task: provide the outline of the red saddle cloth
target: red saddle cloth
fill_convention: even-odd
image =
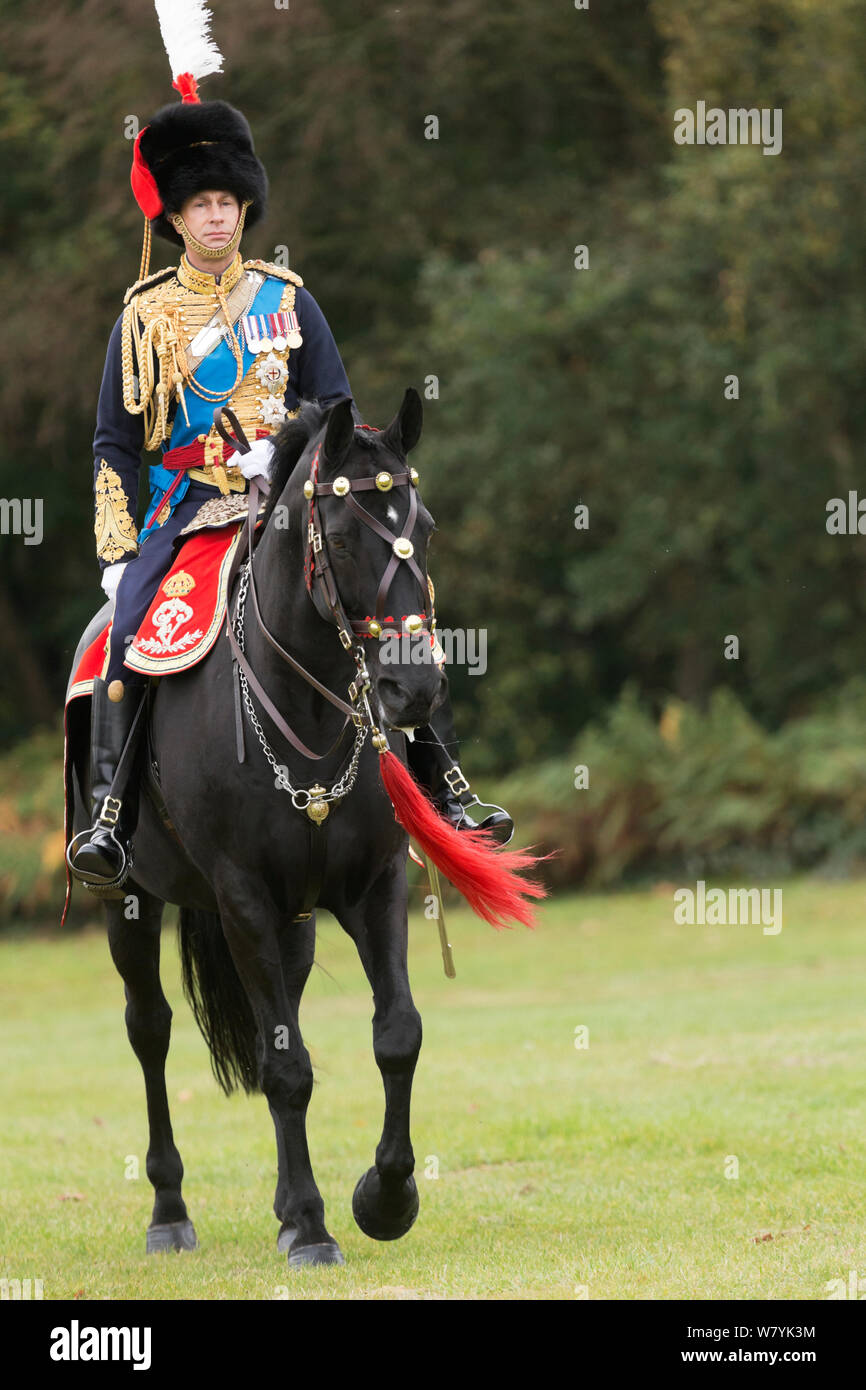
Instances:
[[[166,675],[186,670],[201,661],[214,644],[225,617],[228,575],[242,526],[199,530],[186,540],[161,584],[127,653],[124,666],[147,675]],[[107,665],[110,628],[109,623],[83,654],[69,691],[69,699],[92,692],[94,679],[103,676]]]

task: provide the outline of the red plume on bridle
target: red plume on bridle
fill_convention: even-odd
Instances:
[[[438,813],[432,802],[397,756],[389,750],[380,754],[380,771],[383,784],[393,804],[397,820],[462,895],[476,914],[499,930],[515,921],[533,929],[536,924],[535,911],[530,900],[545,898],[547,889],[534,880],[521,877],[519,871],[532,867],[550,856],[534,856],[529,851],[498,848],[489,833],[480,829],[458,831]]]

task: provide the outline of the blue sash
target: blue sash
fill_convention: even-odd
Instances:
[[[162,452],[189,445],[201,434],[207,435],[212,427],[214,410],[220,402],[204,400],[187,387],[184,392],[189,424],[179,403],[175,414],[170,440],[163,442]],[[237,376],[237,361],[228,343],[221,337],[218,344],[199,365],[194,374],[197,383],[210,391],[225,392]],[[168,469],[159,464],[152,464],[149,469],[151,500],[138,541],[141,546],[154,528],[156,515],[166,492],[176,478],[176,471]],[[276,277],[267,277],[246,311],[265,314],[278,312],[285,283]],[[237,323],[234,332],[242,351],[243,369],[240,381],[245,378],[255,358],[246,345],[243,333]],[[189,473],[184,473],[168,504],[170,514],[187,492],[190,482]]]

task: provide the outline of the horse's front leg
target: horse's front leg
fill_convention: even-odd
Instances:
[[[408,914],[405,869],[402,861],[387,870],[357,905],[345,905],[337,915],[343,927],[354,940],[373,991],[375,1009],[373,1021],[374,1055],[383,1079],[386,1104],[383,1129],[374,1164],[360,1180],[353,1195],[353,1215],[362,1232],[377,1240],[397,1239],[407,1232],[417,1216],[419,1201],[413,1173],[415,1164],[410,1135],[410,1108],[412,1083],[422,1038],[421,1019],[411,996],[407,970]]]
[[[126,1023],[129,1040],[142,1068],[145,1084],[149,1132],[146,1171],[156,1196],[146,1242],[147,1253],[196,1249],[198,1242],[181,1193],[183,1164],[174,1142],[166,1091],[165,1066],[169,1046],[172,1012],[162,989],[159,971],[160,933],[163,903],[140,888],[131,886],[129,891],[138,898],[138,918],[128,921],[125,915],[126,902],[105,902],[109,944],[114,964],[124,981],[126,997]]]
[[[226,940],[255,1017],[258,1030],[258,1078],[275,1124],[279,1162],[278,1198],[283,1208],[277,1212],[284,1236],[294,1233],[288,1248],[288,1266],[344,1264],[341,1250],[324,1225],[324,1204],[313,1175],[306,1137],[306,1113],[313,1086],[312,1066],[300,1032],[298,1017],[300,967],[286,987],[279,943],[284,919],[257,881],[247,879],[237,868],[225,867],[215,885]]]
[[[296,922],[284,921],[279,934],[279,946],[284,982],[296,1019],[302,994],[314,962],[315,942],[315,915],[308,922]],[[278,1251],[288,1252],[298,1233],[291,1224],[290,1214],[292,1202],[286,1150],[281,1125],[275,1125],[278,1155],[278,1178],[274,1203],[274,1212],[281,1224],[278,1239]]]

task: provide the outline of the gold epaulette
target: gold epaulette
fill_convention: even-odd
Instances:
[[[244,262],[244,269],[254,269],[290,282],[303,288],[303,281],[300,275],[289,269],[260,259],[251,259]]]
[[[176,274],[178,267],[174,266],[153,273],[137,282],[128,288],[124,296],[124,305],[127,305],[136,294],[154,285],[171,276]]]

